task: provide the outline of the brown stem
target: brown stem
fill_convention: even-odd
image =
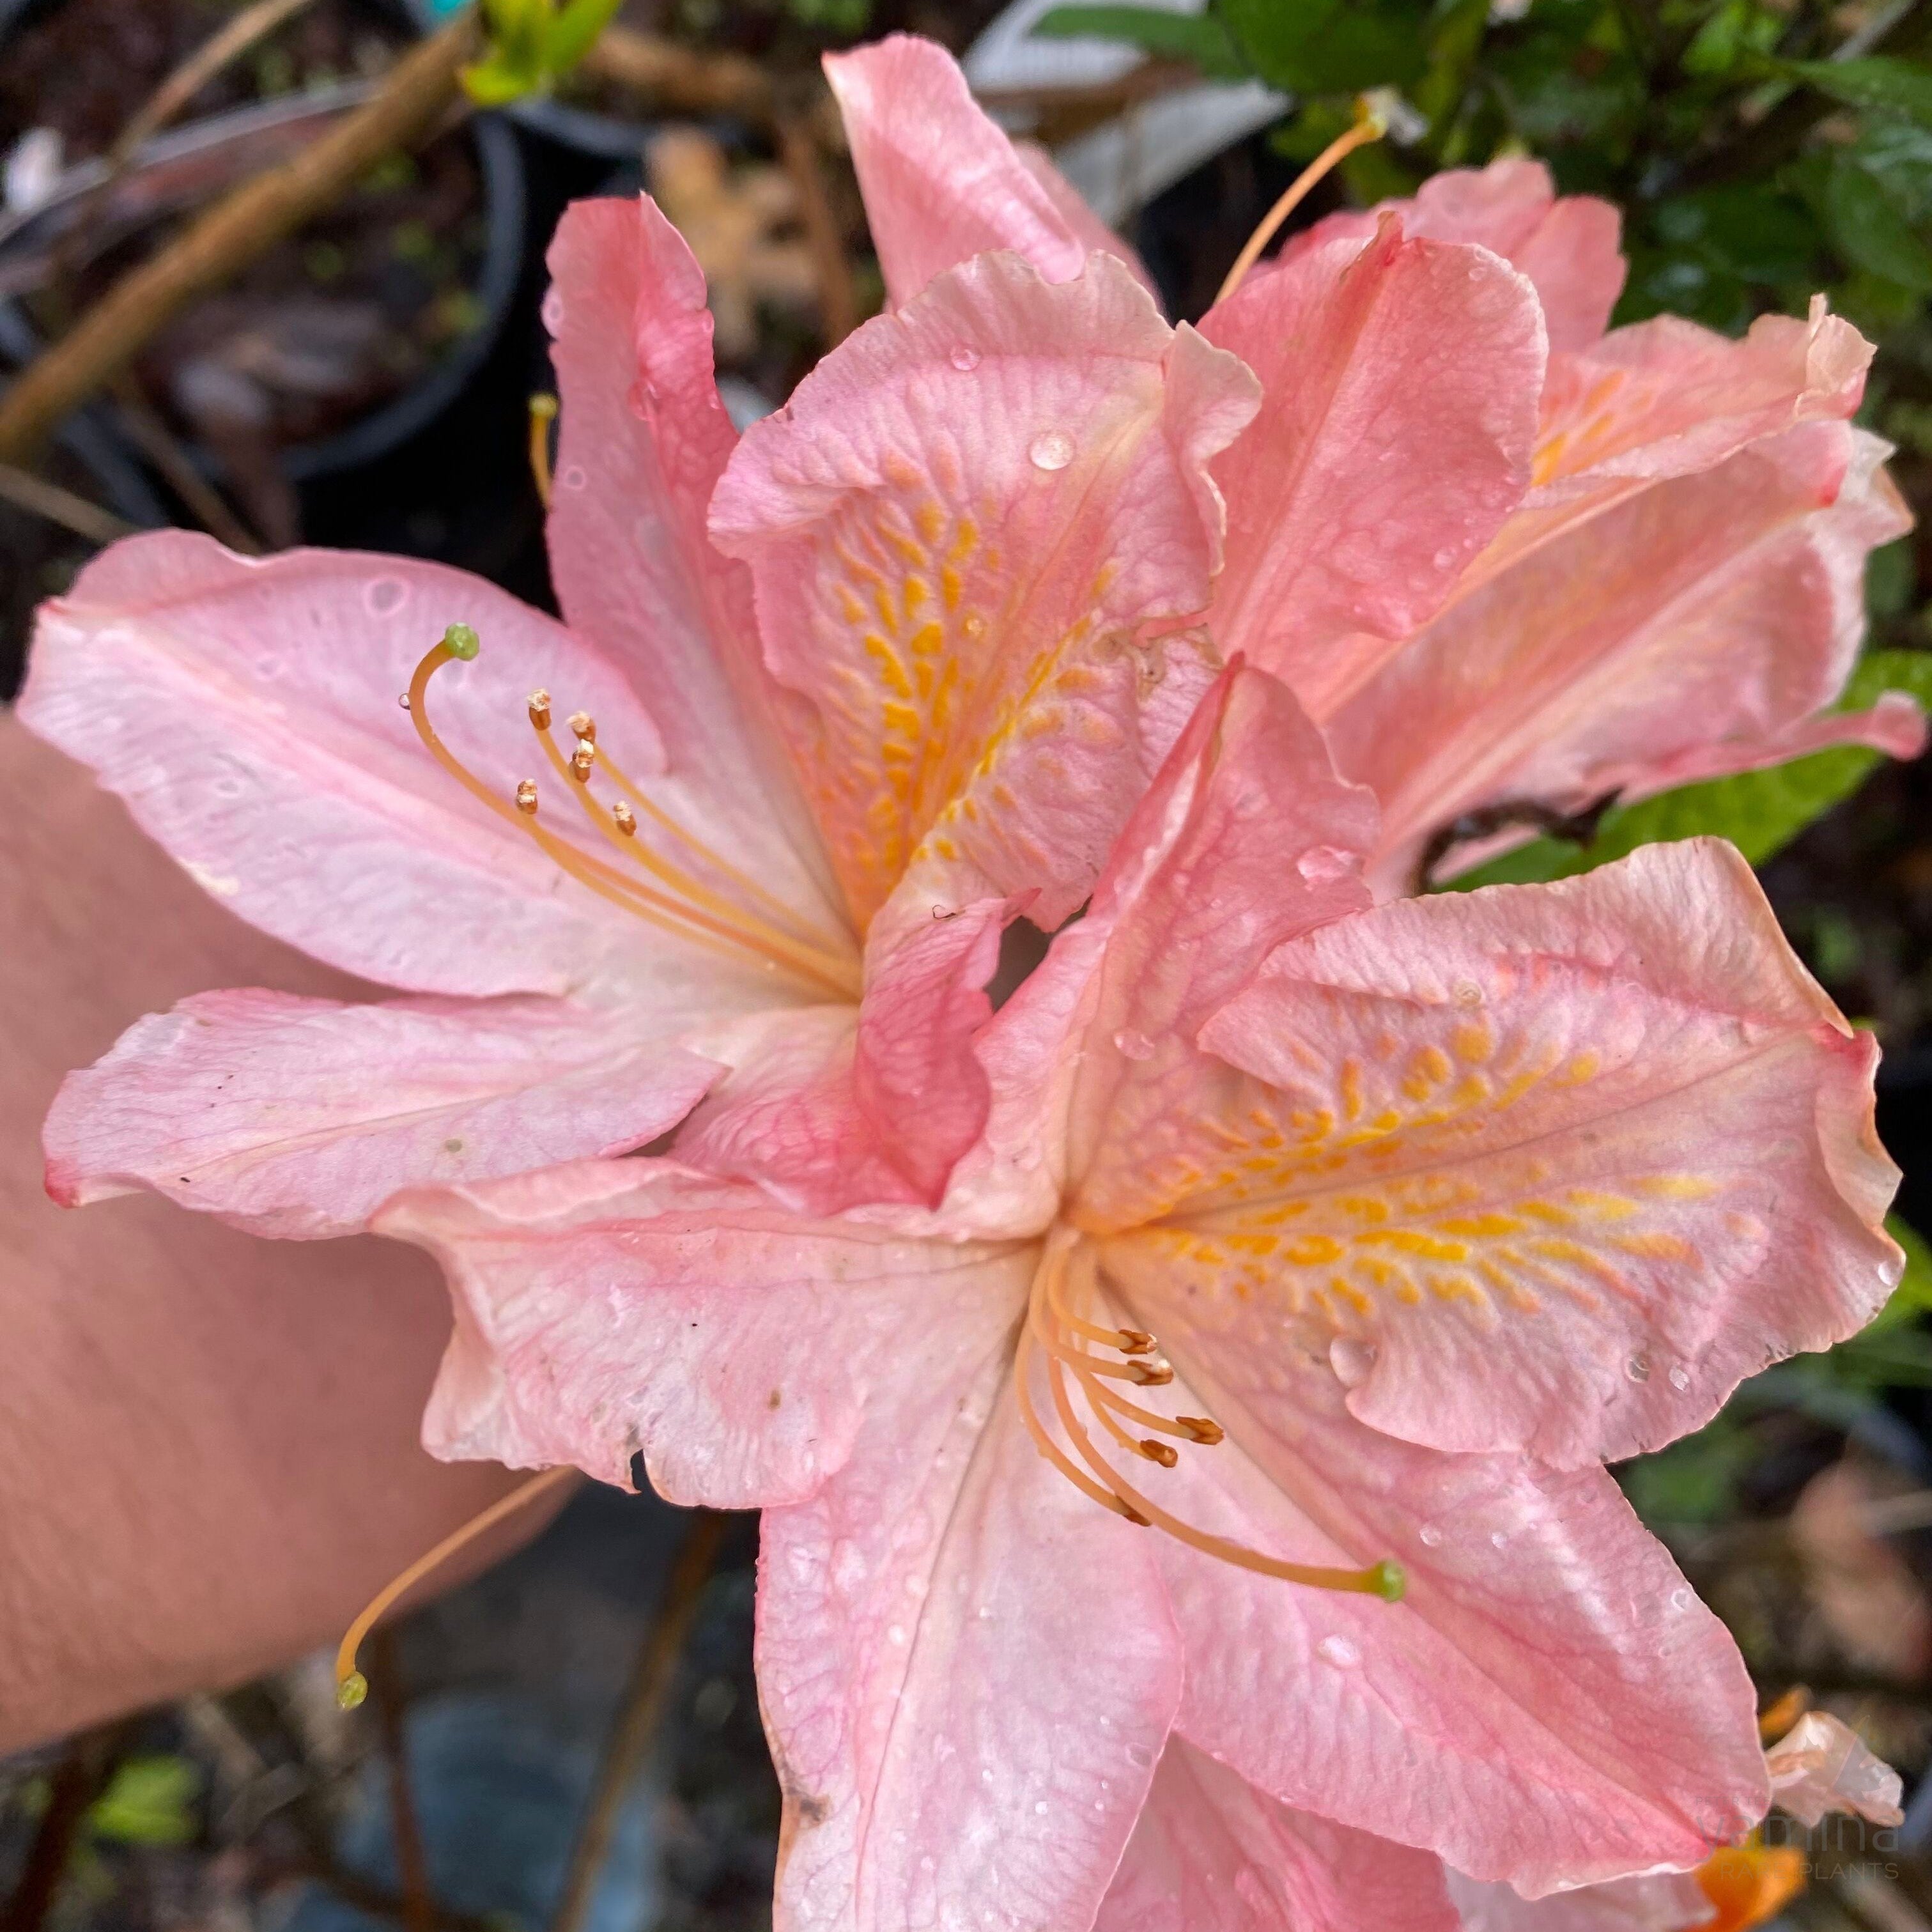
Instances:
[[[626,1700],[606,1745],[586,1817],[574,1849],[563,1891],[551,1922],[550,1932],[578,1932],[602,1870],[620,1804],[662,1720],[678,1661],[725,1533],[728,1518],[710,1510],[698,1510],[665,1586],[664,1598],[640,1653]]]
[[[50,1915],[88,1810],[105,1789],[130,1735],[131,1725],[124,1720],[80,1734],[74,1739],[51,1777],[49,1802],[37,1828],[24,1869],[0,1913],[0,1932],[38,1932]]]
[[[776,123],[779,154],[796,196],[817,284],[824,347],[830,351],[851,333],[859,321],[857,299],[842,236],[825,186],[820,152],[807,121],[801,116],[782,114]]]
[[[409,1932],[432,1932],[437,1916],[430,1887],[424,1852],[410,1786],[399,1665],[393,1628],[385,1627],[372,1632],[369,1642],[370,1662],[369,1674],[382,1751],[386,1762],[392,1830],[402,1890],[404,1922]]]
[[[119,409],[122,422],[131,438],[203,528],[230,549],[249,556],[262,554],[265,548],[199,470],[157,411],[150,405],[132,370],[124,370],[108,384]]]
[[[583,73],[644,94],[668,109],[690,114],[737,113],[762,121],[771,112],[771,88],[766,74],[754,62],[736,54],[701,52],[670,40],[614,23],[606,26],[581,62]]]
[[[335,199],[386,154],[410,146],[428,129],[457,91],[458,71],[476,50],[474,20],[467,14],[410,50],[390,71],[375,97],[286,163],[244,183],[198,219],[173,244],[124,276],[68,333],[28,365],[0,400],[0,461],[20,461],[37,451],[50,430],[73,410],[128,364],[154,334],[190,301],[224,283]]]
[[[60,525],[92,543],[103,546],[133,532],[134,526],[90,502],[28,471],[0,464],[0,499],[20,509]]]

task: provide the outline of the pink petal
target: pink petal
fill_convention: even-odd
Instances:
[[[952,57],[933,41],[898,33],[846,54],[826,56],[824,64],[840,108],[892,308],[903,307],[940,274],[989,250],[1010,250],[1024,256],[1048,282],[1070,281],[1082,274],[1088,254],[1097,248],[1122,260],[1144,284],[1148,280],[1132,250],[1108,232],[1040,150],[1016,146],[974,100],[964,76]]]
[[[1840,424],[1817,423],[1759,442],[1715,470],[1658,484],[1546,543],[1456,602],[1339,713],[1330,730],[1338,764],[1381,796],[1385,826],[1372,876],[1384,893],[1405,890],[1430,836],[1466,812],[1524,800],[1566,812],[1616,790],[1634,797],[1700,777],[1773,762],[1860,728],[1844,720],[1805,723],[1844,686],[1864,630],[1862,575],[1868,552],[1910,526],[1896,493],[1878,465],[1886,446]],[[1872,726],[1894,742],[1916,742],[1909,720],[1895,705]]]
[[[1586,349],[1601,337],[1624,283],[1627,268],[1620,253],[1620,214],[1614,205],[1591,196],[1556,197],[1548,171],[1540,162],[1521,158],[1500,159],[1482,170],[1445,170],[1426,181],[1413,200],[1385,201],[1366,213],[1340,214],[1316,224],[1284,250],[1285,260],[1340,236],[1366,238],[1381,216],[1394,212],[1412,237],[1479,245],[1505,259],[1534,284],[1544,312],[1552,353]]]
[[[21,716],[31,728],[84,764],[128,803],[137,822],[208,890],[254,925],[342,969],[410,991],[476,994],[570,990],[624,973],[628,955],[656,946],[652,928],[569,884],[533,842],[469,796],[428,754],[398,700],[418,661],[453,620],[472,624],[484,640],[480,657],[440,671],[430,691],[436,725],[459,758],[506,799],[536,759],[524,700],[532,686],[548,683],[594,711],[608,742],[656,756],[656,728],[622,679],[572,632],[478,578],[412,560],[311,550],[244,560],[199,536],[166,531],[123,541],[89,563],[68,594],[42,607]]]
[[[1805,1714],[1791,1731],[1766,1754],[1774,1802],[1808,1828],[1816,1828],[1828,1810],[1850,1813],[1885,1828],[1901,1825],[1902,1781],[1898,1773],[1875,1756],[1850,1727],[1828,1714],[1815,1711]]]
[[[1096,1924],[1095,1932],[1456,1932],[1462,1922],[1448,1900],[1441,1862],[1426,1854],[1276,1803],[1212,1758],[1175,1736],[1163,1754],[1148,1802]]]
[[[718,853],[818,921],[837,925],[842,909],[771,715],[775,700],[760,659],[748,573],[712,548],[705,530],[708,503],[737,440],[716,392],[704,277],[689,248],[650,198],[580,201],[566,210],[550,247],[549,308],[562,406],[548,543],[560,602],[571,626],[623,669],[658,722],[664,744],[656,766],[618,754],[634,775],[668,774],[668,796]],[[559,716],[577,707],[576,695],[557,689]]]
[[[406,1185],[482,1180],[585,1156],[618,1154],[646,1143],[682,1118],[722,1070],[642,1030],[634,1016],[557,1001],[409,1000],[364,1006],[255,990],[199,994],[136,1023],[100,1061],[67,1077],[45,1126],[49,1190],[65,1204],[76,1205],[145,1187],[263,1234],[308,1239],[356,1232],[382,1202]]]
[[[1564,1468],[1658,1448],[1708,1419],[1742,1378],[1786,1354],[1826,1347],[1860,1328],[1886,1300],[1903,1264],[1882,1223],[1898,1178],[1872,1128],[1875,1043],[1849,1028],[1788,948],[1748,866],[1721,841],[1654,846],[1571,880],[1396,903],[1290,941],[1201,1031],[1202,1046],[1256,1078],[1251,1118],[1282,1124],[1288,1144],[1254,1160],[1231,1148],[1165,1226],[1109,1243],[1109,1264],[1155,1334],[1184,1316],[1214,1360],[1281,1346],[1285,1328],[1329,1350],[1356,1416],[1386,1432],[1448,1450],[1519,1448]]]
[[[1462,572],[1520,502],[1528,484],[1546,351],[1536,299],[1524,280],[1493,256],[1467,246],[1409,238],[1390,217],[1365,246],[1341,239],[1254,278],[1202,322],[1208,339],[1242,357],[1262,380],[1264,402],[1256,423],[1214,466],[1228,504],[1228,560],[1212,614],[1216,641],[1286,680],[1318,722],[1438,608]]]
[[[930,875],[907,887],[929,906],[1041,890],[1032,916],[1052,926],[1084,898],[1118,828],[1207,681],[1201,643],[1142,644],[1142,628],[1199,610],[1220,560],[1221,504],[1205,466],[1252,414],[1252,377],[1190,331],[1170,332],[1120,264],[1096,256],[1079,279],[1054,286],[1015,256],[999,254],[946,273],[902,312],[870,322],[820,364],[781,414],[754,426],[739,446],[712,506],[712,532],[722,548],[751,562],[769,666],[801,701],[790,724],[793,747],[856,917],[866,923],[912,866]]]
[[[1508,1880],[1532,1895],[1655,1866],[1688,1867],[1757,1822],[1768,1800],[1751,1686],[1735,1646],[1600,1468],[1558,1473],[1514,1455],[1443,1455],[1382,1436],[1347,1414],[1334,1375],[1286,1345],[1239,1353],[1206,1348],[1184,1320],[1160,1334],[1181,1379],[1171,1391],[1180,1407],[1220,1420],[1229,1437],[1144,1479],[1149,1497],[1195,1524],[1289,1561],[1349,1566],[1396,1559],[1408,1580],[1400,1604],[1300,1586],[1233,1567],[1168,1536],[1156,1542],[1187,1649],[1180,1733],[1282,1803],[1429,1850],[1474,1877]]]
[[[1684,1932],[1712,1924],[1714,1909],[1694,1875],[1688,1873],[1663,1873],[1618,1879],[1528,1901],[1505,1884],[1481,1884],[1451,1872],[1448,1886],[1466,1932]]]
[[[1139,1810],[1181,1690],[1180,1652],[1148,1538],[1082,1496],[1038,1456],[1017,1417],[1006,1348],[942,1353],[915,1327],[900,1375],[878,1396],[849,1460],[811,1501],[764,1516],[757,1641],[760,1699],[787,1801],[775,1923],[785,1932],[899,1932],[909,1926],[964,1924],[1003,1932],[1090,1926]]]
[[[803,1499],[846,1462],[875,1391],[896,1388],[912,1336],[931,1334],[936,1350],[986,1353],[1016,1319],[1031,1274],[1030,1250],[1010,1243],[934,1245],[855,1222],[802,1221],[755,1189],[715,1182],[669,1162],[634,1159],[571,1166],[478,1186],[403,1193],[375,1219],[378,1231],[422,1245],[442,1262],[455,1301],[456,1328],[423,1424],[426,1446],[448,1460],[493,1458],[520,1467],[575,1462],[601,1479],[628,1486],[632,1456],[641,1452],[653,1486],[674,1502],[737,1508]]]
[[[1219,1152],[1214,1096],[1228,1070],[1200,1053],[1195,1042],[1202,1024],[1281,942],[1366,905],[1355,856],[1373,835],[1372,800],[1335,778],[1321,737],[1283,685],[1259,672],[1232,669],[1202,706],[1129,826],[1088,915],[1054,949],[1105,946],[1070,1045],[1080,1058],[1067,1138],[1070,1217],[1094,1231],[1156,1219],[1173,1203],[1177,1174],[1191,1164],[1204,1132]],[[1040,975],[1045,998],[1060,967],[1051,958]]]
[[[991,899],[881,938],[876,929],[869,954],[870,980],[854,1025],[850,1010],[828,1009],[810,1020],[790,1013],[760,1024],[733,1052],[737,1068],[679,1137],[678,1157],[713,1174],[760,1182],[800,1211],[827,1215],[870,1202],[938,1204],[956,1164],[979,1138],[988,1117],[989,1085],[974,1046],[992,1012],[984,988],[997,964],[1000,933],[1012,911],[1006,902]]]

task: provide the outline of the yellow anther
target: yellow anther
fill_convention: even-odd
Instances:
[[[1184,1430],[1189,1438],[1197,1443],[1210,1446],[1219,1444],[1225,1439],[1225,1432],[1220,1426],[1209,1418],[1183,1415],[1174,1418],[1178,1425]]]
[[[550,693],[542,688],[532,692],[527,701],[530,719],[533,726],[539,730],[548,730],[551,721]]]
[[[1150,1438],[1144,1438],[1138,1444],[1139,1454],[1165,1468],[1173,1468],[1178,1462],[1178,1451],[1170,1445]]]
[[[1141,1386],[1159,1386],[1170,1383],[1173,1378],[1173,1370],[1166,1363],[1149,1364],[1136,1360],[1128,1364],[1128,1378]]]
[[[595,762],[596,753],[594,745],[587,741],[580,741],[568,761],[572,774],[579,783],[587,782]]]
[[[538,790],[535,782],[527,778],[519,782],[515,790],[515,802],[519,810],[527,815],[534,816],[538,809]]]
[[[1156,1346],[1154,1338],[1145,1331],[1132,1329],[1122,1329],[1118,1331],[1119,1351],[1129,1355],[1151,1353]]]
[[[579,710],[571,715],[568,721],[568,728],[575,737],[582,741],[595,744],[597,734],[595,719],[587,711]]]
[[[627,837],[634,836],[637,830],[637,820],[632,807],[626,802],[620,800],[614,803],[611,809],[612,818],[618,830]]]

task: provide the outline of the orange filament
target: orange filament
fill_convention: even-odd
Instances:
[[[551,500],[552,484],[550,445],[550,427],[559,413],[559,398],[554,394],[540,392],[529,397],[529,460],[536,490],[543,506],[548,510]]]
[[[367,1680],[356,1667],[356,1653],[362,1641],[385,1612],[404,1594],[478,1536],[550,1490],[579,1474],[574,1466],[566,1465],[546,1471],[487,1508],[406,1568],[372,1599],[349,1627],[338,1649],[335,1670],[338,1702],[345,1709],[354,1708],[364,1700],[368,1688]]]
[[[635,871],[602,861],[538,823],[540,800],[536,782],[525,778],[516,784],[513,806],[469,771],[445,746],[429,719],[425,693],[430,676],[452,658],[472,659],[479,648],[475,632],[466,626],[454,625],[418,663],[405,704],[425,747],[445,770],[498,816],[527,834],[560,868],[599,897],[677,936],[734,958],[748,954],[769,968],[788,972],[841,1001],[856,1001],[862,988],[857,964],[848,958],[792,937],[709,890],[630,837],[622,837],[590,796],[588,778],[595,760],[594,739],[580,739],[578,749],[583,769],[564,758],[548,734],[548,694],[532,694],[530,717],[554,767],[621,857],[671,888],[668,893],[640,880]],[[704,850],[691,834],[683,833],[687,842]],[[732,870],[714,860],[721,873]]]
[[[1192,1526],[1162,1508],[1125,1478],[1096,1444],[1073,1398],[1078,1390],[1087,1414],[1123,1450],[1170,1469],[1178,1466],[1179,1454],[1170,1444],[1130,1432],[1120,1418],[1191,1443],[1210,1446],[1226,1439],[1220,1426],[1203,1417],[1163,1418],[1112,1394],[1103,1378],[1138,1379],[1131,1372],[1149,1365],[1103,1361],[1076,1344],[1079,1335],[1095,1341],[1106,1336],[1142,1338],[1141,1330],[1107,1330],[1083,1320],[1067,1305],[1070,1286],[1082,1300],[1097,1288],[1097,1271],[1092,1252],[1064,1231],[1055,1231],[1040,1263],[1015,1370],[1022,1418],[1041,1453],[1083,1492],[1129,1520],[1154,1528],[1230,1564],[1309,1586],[1400,1600],[1406,1582],[1400,1566],[1388,1559],[1360,1570],[1289,1563]],[[1030,1386],[1036,1350],[1044,1360],[1048,1384],[1060,1423],[1084,1468],[1067,1456],[1046,1429],[1034,1406]],[[1162,1361],[1148,1380],[1170,1381],[1173,1371]]]
[[[1245,244],[1217,292],[1216,302],[1226,301],[1235,292],[1286,218],[1312,189],[1336,166],[1354,149],[1382,137],[1388,124],[1364,96],[1358,100],[1355,119],[1349,129],[1329,144],[1280,197]]]

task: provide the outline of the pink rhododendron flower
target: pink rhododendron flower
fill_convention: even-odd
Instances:
[[[650,202],[583,204],[567,215],[552,253],[563,423],[550,541],[566,622],[542,616],[478,579],[409,560],[304,550],[254,562],[179,532],[116,545],[44,612],[21,715],[128,800],[139,823],[236,913],[405,998],[351,1005],[256,991],[200,995],[139,1024],[64,1090],[47,1127],[50,1188],[70,1202],[144,1186],[273,1234],[350,1231],[401,1184],[491,1176],[641,1145],[679,1122],[727,1067],[753,1060],[785,1070],[790,1144],[823,1147],[820,1174],[794,1162],[792,1185],[812,1199],[932,1198],[984,1121],[987,1084],[971,1054],[1001,925],[1022,904],[1052,923],[1084,898],[1114,835],[1212,674],[1198,641],[1142,650],[1141,629],[1201,609],[1219,561],[1222,511],[1205,466],[1253,413],[1254,380],[1232,356],[1163,322],[1126,268],[1103,257],[1057,286],[1012,256],[967,265],[828,358],[782,414],[737,448],[714,388],[702,277],[683,244]],[[427,651],[454,621],[472,664]]]
[[[1329,734],[1341,770],[1377,790],[1385,818],[1370,880],[1382,896],[1408,890],[1436,836],[1462,821],[1569,815],[1613,793],[1629,799],[1849,741],[1916,756],[1925,736],[1917,703],[1895,692],[1863,714],[1831,713],[1862,639],[1864,559],[1910,522],[1882,466],[1888,446],[1851,427],[1871,347],[1837,317],[1762,318],[1740,342],[1672,316],[1604,333],[1624,278],[1616,211],[1592,197],[1556,198],[1540,164],[1515,159],[1432,178],[1412,200],[1317,223],[1203,318],[1202,334],[1249,362],[1264,389],[1256,422],[1213,466],[1228,505],[1227,560],[1208,623],[1216,644],[1285,677]],[[1022,250],[1048,275],[1071,272],[1092,220],[1034,184],[1035,159],[1005,142],[937,47],[899,38],[828,63],[844,110],[890,290],[902,300],[959,254],[999,245]]]
[[[1885,1828],[1902,1823],[1902,1782],[1898,1773],[1875,1756],[1846,1725],[1826,1712],[1808,1712],[1766,1756],[1774,1803],[1808,1828],[1816,1826],[1828,1811],[1846,1811]]]
[[[1698,1860],[1761,1816],[1769,1793],[1742,1660],[1600,1466],[1695,1427],[1766,1360],[1851,1333],[1883,1302],[1902,1264],[1880,1223],[1897,1177],[1872,1135],[1873,1042],[1850,1029],[1786,947],[1748,867],[1718,842],[1655,848],[1569,882],[1371,907],[1358,866],[1376,838],[1371,795],[1335,778],[1318,734],[1278,682],[1237,668],[1210,692],[1126,830],[1090,902],[982,1037],[994,1094],[988,1135],[935,1213],[886,1205],[829,1219],[669,1160],[590,1162],[493,1184],[406,1193],[377,1222],[438,1255],[456,1291],[459,1323],[426,1426],[440,1451],[648,1476],[674,1500],[765,1509],[758,1642],[762,1700],[788,1802],[778,1922],[790,1927],[1275,1924],[1366,1882],[1375,1922],[1454,1926],[1442,1866],[1528,1894]]]

